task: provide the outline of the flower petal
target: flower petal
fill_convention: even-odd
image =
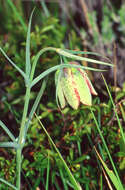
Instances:
[[[91,95],[90,90],[87,83],[86,82],[85,78],[83,78],[83,77],[79,71],[77,69],[77,71],[74,75],[74,79],[76,83],[77,87],[76,87],[78,91],[80,98],[80,102],[86,105],[91,105],[92,103],[92,99]]]
[[[57,70],[55,76],[55,81],[57,93],[57,97],[58,97],[60,105],[62,109],[65,107],[66,103],[65,99],[61,85],[61,83],[59,79],[59,72],[61,72]]]
[[[65,99],[61,85],[60,80],[58,83],[57,89],[57,93],[60,105],[62,109],[65,107],[66,103]]]
[[[87,83],[91,93],[94,95],[97,95],[97,93],[94,88],[88,76],[87,77],[87,73],[83,70],[79,68],[76,70],[79,70],[83,77],[85,78],[86,82]],[[80,65],[78,62],[74,61],[73,61],[69,63],[72,64]]]
[[[72,108],[77,109],[79,105],[80,101],[80,98],[78,92],[76,88],[76,85],[73,79],[72,72],[71,74],[71,69],[67,69],[69,68],[65,69],[65,72],[63,77],[61,77],[61,83],[64,95],[67,101]]]
[[[86,81],[87,84],[90,90],[90,91],[93,95],[97,95],[97,93],[94,88],[88,76],[87,77],[87,73],[83,70],[79,69],[82,75]]]

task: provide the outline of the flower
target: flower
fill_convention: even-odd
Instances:
[[[69,68],[64,68],[60,71],[61,70],[57,70],[55,76],[55,81],[57,88],[57,97],[59,101],[61,108],[64,108],[66,105],[66,101],[73,109],[77,109],[80,104],[80,102],[85,105],[91,105],[92,103],[92,98],[91,94],[96,95],[98,95],[97,94],[88,77],[86,72],[82,69],[78,68],[71,68],[67,67]],[[69,64],[79,65],[79,63],[77,62],[69,62]]]

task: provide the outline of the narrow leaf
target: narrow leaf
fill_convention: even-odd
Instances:
[[[12,0],[8,0],[8,3],[11,7],[13,11],[19,20],[22,25],[24,30],[26,31],[27,28],[25,23],[22,17],[19,13],[19,12],[13,3]]]
[[[57,65],[51,68],[50,68],[42,73],[32,81],[31,86],[32,87],[37,83],[43,78],[52,72],[56,71],[57,69],[61,69],[70,67],[71,69],[71,67],[75,68],[79,68],[95,71],[104,71],[106,70],[102,70],[89,67],[75,65],[71,64],[73,65],[69,64],[60,64],[62,65]]]
[[[125,123],[125,112],[121,103],[119,103],[120,108],[122,115],[122,117]]]
[[[31,27],[32,17],[35,9],[34,8],[31,14],[29,22],[27,35],[26,44],[26,75],[29,76],[30,74],[31,69],[30,56],[30,37]]]
[[[90,62],[103,65],[112,66],[114,65],[112,64],[111,64],[104,62],[92,59],[88,58],[75,55],[72,54],[64,50],[60,49],[56,49],[56,52],[59,53],[59,54],[72,59],[79,60],[83,61]]]
[[[12,188],[16,190],[18,190],[15,186],[5,180],[1,178],[0,177],[0,181]]]
[[[0,46],[0,50],[2,53],[6,58],[17,70],[24,78],[26,81],[27,78],[24,72],[11,60],[3,50]]]
[[[83,55],[81,54],[86,55],[86,54],[89,55],[93,55],[98,56],[104,58],[108,61],[111,62],[111,60],[105,56],[104,56],[101,54],[94,52],[85,51],[81,51],[73,50],[65,49],[63,50],[72,54],[77,54],[75,55],[79,54]]]
[[[47,168],[46,181],[46,189],[44,190],[48,190],[49,188],[49,182],[50,168],[50,163],[49,152],[48,154],[48,159]]]
[[[16,142],[16,140],[12,133],[10,131],[2,121],[0,119],[0,125],[8,135],[11,139],[12,141]]]
[[[13,148],[18,148],[19,146],[20,145],[15,142],[1,142],[0,145],[0,147],[5,147],[10,148],[8,147]]]
[[[119,126],[121,135],[124,142],[125,144],[125,137],[124,133],[123,128],[120,121],[116,108],[116,106],[115,105],[111,94],[109,88],[103,75],[102,75],[104,82],[108,92],[111,102],[113,106],[116,117],[118,125]]]
[[[98,157],[100,160],[108,175],[110,179],[114,185],[117,190],[124,190],[122,186],[121,187],[121,183],[120,185],[119,182],[117,178],[113,172],[113,171],[109,169],[105,163],[100,156],[95,147],[93,148],[95,149],[97,156],[98,154]]]
[[[108,185],[110,190],[114,190],[113,189],[110,182],[108,177],[103,167],[101,166],[103,173]]]
[[[108,149],[108,147],[102,134],[102,132],[96,118],[91,108],[90,106],[90,108],[91,112],[93,116],[93,118],[97,127],[97,129],[98,131],[104,146],[107,153],[109,157],[109,159],[111,163],[116,176],[119,183],[122,188],[122,184],[119,176],[114,163],[112,159],[111,155]]]

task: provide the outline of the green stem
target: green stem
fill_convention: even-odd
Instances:
[[[16,154],[17,164],[17,169],[16,167],[17,173],[17,179],[16,186],[18,190],[20,190],[21,175],[21,171],[22,155],[22,150],[25,143],[26,134],[24,133],[26,133],[25,126],[26,120],[28,109],[30,97],[30,87],[27,87],[26,91],[25,100],[24,110],[23,113],[21,125],[19,137],[18,141],[19,147],[17,150]]]
[[[18,190],[20,190],[21,174],[21,169],[22,157],[21,159],[22,155],[22,150],[24,146],[25,143],[27,130],[26,129],[26,120],[28,109],[30,97],[30,93],[31,89],[30,86],[31,86],[28,82],[28,86],[26,88],[25,101],[23,114],[22,119],[20,131],[18,141],[19,148],[18,148],[16,153],[17,165],[17,169],[16,167],[17,173],[17,177],[16,186]],[[41,54],[45,52],[46,51],[51,50],[56,51],[56,48],[55,48],[47,47],[49,48],[45,48],[40,51],[37,55],[34,61],[30,77],[30,81],[32,81],[34,74],[36,65],[39,58]]]
[[[30,89],[31,91],[30,87],[27,87],[25,98],[25,102],[23,114],[22,119],[20,132],[19,137],[19,141],[18,142],[21,146],[22,148],[24,146],[25,140],[25,126],[26,120],[28,109],[29,102],[30,98]]]
[[[21,160],[22,149],[20,148],[18,149],[17,150],[16,157],[17,163],[16,167],[17,175],[16,186],[18,190],[20,190],[20,186],[21,172],[21,166],[22,158]]]
[[[26,129],[26,120],[28,109],[30,97],[31,85],[28,81],[28,86],[26,86],[26,90],[25,99],[24,109],[22,119],[20,131],[18,141],[19,148],[17,148],[16,156],[17,162],[17,180],[16,185],[18,190],[20,190],[21,174],[21,169],[22,157],[21,159],[22,155],[22,150],[24,146],[25,143],[27,130]],[[35,58],[35,60],[34,60],[30,76],[30,81],[34,80],[33,79],[34,74],[36,66],[38,60],[41,55],[42,54],[47,51],[56,51],[57,53],[57,49],[56,48],[48,47],[46,48],[45,48],[39,51]]]

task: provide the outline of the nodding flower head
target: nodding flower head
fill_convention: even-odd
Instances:
[[[68,67],[67,68],[63,68],[61,71],[59,70],[56,71],[55,77],[55,81],[57,89],[57,97],[59,101],[61,108],[64,108],[66,105],[66,101],[73,109],[77,109],[80,104],[80,102],[85,105],[91,105],[92,103],[92,98],[91,94],[96,95],[98,95],[97,94],[91,82],[88,77],[86,72],[82,69],[78,68]],[[75,62],[69,62],[69,64],[79,65],[79,63]]]

